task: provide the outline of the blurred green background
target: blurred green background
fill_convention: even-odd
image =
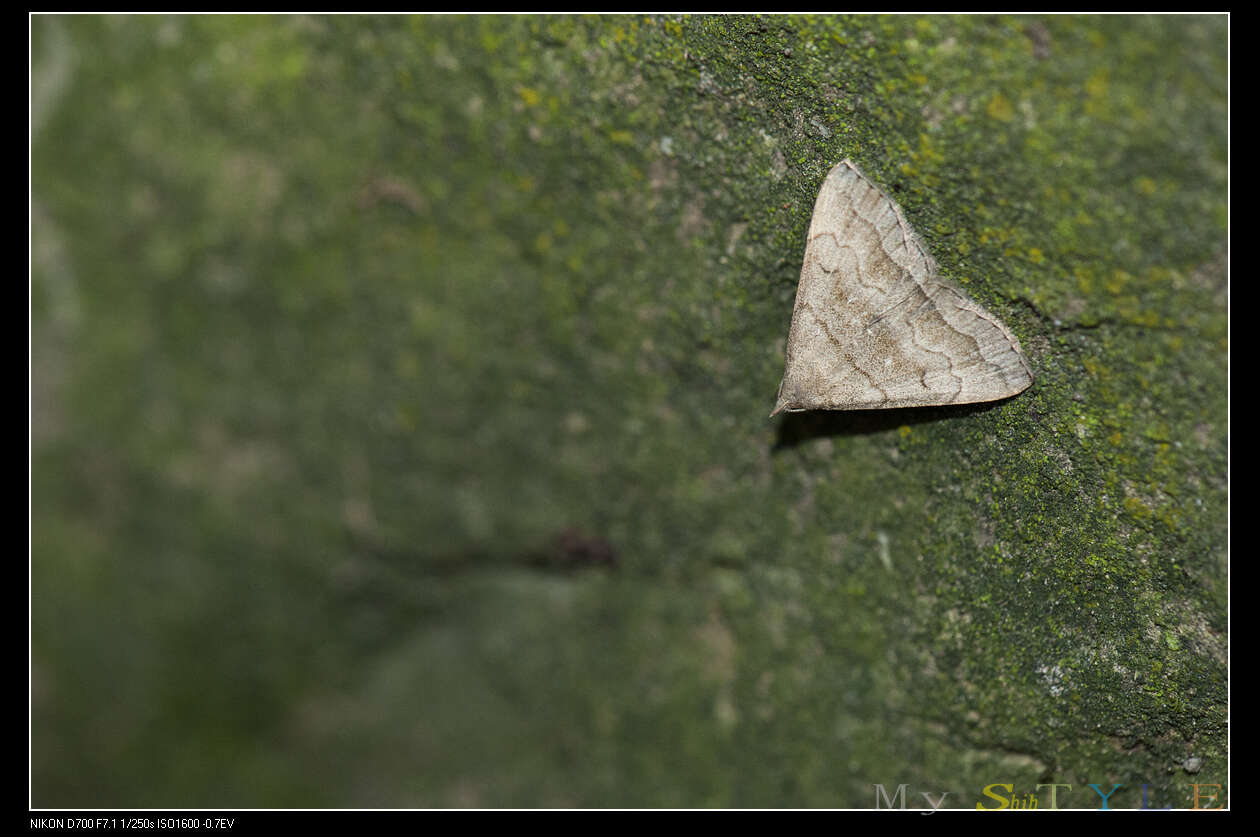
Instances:
[[[32,17],[31,765],[34,806],[874,806],[877,783],[973,808],[987,784],[1072,783],[1059,805],[1099,806],[1087,783],[1123,783],[1110,805],[1191,805],[1194,783],[1226,782],[1227,422],[1227,17],[311,17]],[[827,169],[848,156],[901,203],[942,267],[1019,336],[1039,378],[1028,392],[999,405],[767,418],[774,399],[812,203]]]

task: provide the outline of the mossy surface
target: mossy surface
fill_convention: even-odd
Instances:
[[[1227,426],[1227,18],[1219,17],[36,17],[32,20],[32,803],[39,806],[869,806],[904,783],[908,806],[948,790],[945,806],[996,806],[985,785],[1071,784],[1058,804],[1091,808],[1117,782],[1110,806],[1185,807],[1226,778]],[[849,157],[899,201],[942,268],[1020,337],[1038,378],[1026,393],[996,405],[768,419],[814,197],[828,168]]]

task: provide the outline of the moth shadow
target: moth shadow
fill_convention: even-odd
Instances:
[[[890,431],[899,427],[948,420],[983,413],[1005,403],[1009,398],[1004,400],[969,404],[863,410],[820,410],[786,413],[779,425],[773,451],[786,450],[815,438],[871,435]]]

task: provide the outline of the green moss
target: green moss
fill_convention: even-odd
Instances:
[[[1110,804],[1193,804],[1193,785],[1226,779],[1226,21],[1221,17],[835,16],[803,17],[36,17],[32,22],[33,174],[32,784],[37,806],[874,805],[874,783],[951,794],[946,804],[973,807],[991,782],[1070,782],[1069,803],[1096,806],[1086,782],[1123,782]],[[946,274],[1001,316],[1023,342],[1038,377],[1032,389],[1002,405],[767,421],[815,193],[828,168],[848,156],[896,196]],[[613,548],[616,568],[575,559]]]

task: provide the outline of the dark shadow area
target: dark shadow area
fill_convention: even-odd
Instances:
[[[969,404],[863,410],[816,410],[784,414],[779,426],[772,452],[789,449],[803,442],[822,437],[866,435],[883,432],[905,425],[914,425],[963,417],[985,412],[1011,399]]]
[[[351,542],[363,553],[408,576],[451,577],[510,568],[528,568],[536,570],[563,573],[576,572],[592,569],[611,571],[618,569],[618,552],[612,543],[600,535],[577,527],[570,527],[556,533],[545,542],[514,554],[504,554],[476,548],[458,552],[433,555],[406,548],[397,548],[379,544],[362,544],[351,534]]]

